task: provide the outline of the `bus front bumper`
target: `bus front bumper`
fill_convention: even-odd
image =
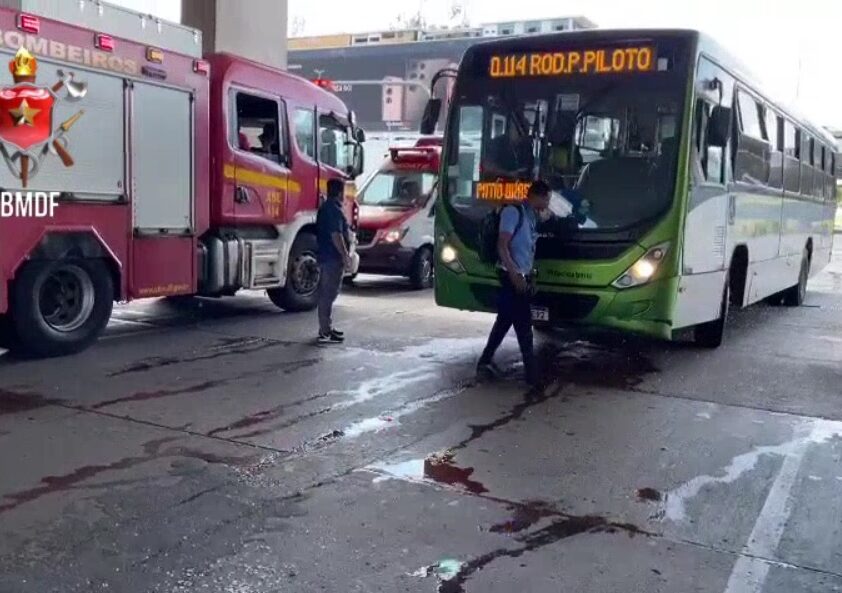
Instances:
[[[538,292],[533,301],[535,307],[546,307],[549,314],[549,325],[558,326],[578,325],[613,329],[667,340],[672,339],[672,318],[679,281],[677,277],[658,280],[638,287],[621,290],[611,287],[581,287],[538,284]],[[499,284],[494,279],[456,274],[437,265],[436,302],[441,306],[462,309],[495,312]]]

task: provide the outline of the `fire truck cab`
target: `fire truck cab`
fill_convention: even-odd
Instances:
[[[379,169],[364,182],[358,195],[359,211],[359,223],[357,233],[360,272],[389,275],[407,276],[415,289],[431,288],[433,280],[434,211],[435,191],[441,156],[441,140],[437,138],[420,138],[413,147],[391,148]]]
[[[336,96],[303,79],[229,55],[191,56],[71,25],[0,8],[0,57],[9,63],[13,77],[0,75],[0,186],[0,345],[31,356],[53,356],[77,352],[94,342],[108,322],[114,301],[183,295],[225,296],[243,289],[265,289],[273,302],[288,311],[314,308],[320,273],[316,260],[315,217],[331,177],[350,182],[362,169],[362,130],[356,128],[353,114]],[[57,197],[58,205],[51,217],[38,216],[31,203],[41,193]],[[356,219],[355,203],[348,199],[346,216]],[[44,130],[20,135],[19,124]],[[7,197],[20,208],[6,209]]]

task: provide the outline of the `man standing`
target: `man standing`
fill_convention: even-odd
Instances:
[[[318,257],[320,269],[318,308],[319,328],[318,343],[340,343],[344,341],[344,334],[332,327],[332,307],[339,293],[345,270],[351,268],[351,259],[348,249],[348,240],[349,226],[343,211],[344,183],[338,179],[330,179],[327,183],[327,198],[318,211],[316,223],[317,229]]]
[[[477,372],[481,376],[494,376],[500,374],[491,360],[511,327],[514,326],[523,359],[527,383],[534,387],[538,386],[539,380],[534,354],[531,312],[531,300],[533,289],[533,271],[535,252],[538,235],[537,229],[539,215],[549,207],[550,189],[546,182],[538,180],[532,183],[528,191],[525,204],[511,205],[504,207],[500,215],[499,233],[497,246],[499,259],[501,288],[499,292],[497,318],[489,336],[487,344],[478,362]]]

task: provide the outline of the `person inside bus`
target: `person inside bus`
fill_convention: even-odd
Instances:
[[[507,122],[505,132],[489,141],[486,151],[486,156],[482,168],[484,174],[491,177],[517,178],[528,174],[531,168],[533,152],[532,140],[527,133],[528,125],[525,120],[517,121],[511,117]]]
[[[523,359],[526,381],[532,387],[539,387],[540,380],[534,353],[531,311],[531,302],[534,292],[534,277],[533,272],[539,220],[543,217],[549,206],[551,190],[546,182],[539,180],[532,183],[528,191],[525,203],[505,206],[500,215],[498,243],[499,273],[501,286],[498,294],[497,317],[491,331],[485,348],[477,364],[477,374],[482,378],[500,376],[500,371],[493,363],[493,357],[510,329],[514,327]]]

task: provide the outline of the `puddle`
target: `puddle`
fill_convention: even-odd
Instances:
[[[380,475],[372,481],[376,483],[391,479],[396,479],[414,482],[423,482],[432,483],[474,494],[482,494],[489,491],[482,483],[471,479],[475,468],[461,468],[454,463],[454,453],[446,453],[437,455],[432,455],[423,459],[415,459],[393,464],[377,464],[371,465],[365,468]]]
[[[374,417],[364,419],[354,423],[343,430],[346,438],[356,438],[371,432],[378,432],[399,425],[400,419],[411,415],[426,407],[460,394],[473,385],[473,381],[465,381],[462,385],[442,391],[429,397],[416,400],[396,409],[386,411]]]

